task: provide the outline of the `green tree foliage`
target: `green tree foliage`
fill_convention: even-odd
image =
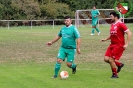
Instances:
[[[49,3],[54,3],[59,1],[57,0],[34,0],[34,1],[39,3],[41,5]]]
[[[41,5],[41,7],[42,17],[46,18],[45,17],[48,19],[53,19],[62,18],[67,15],[73,16],[71,15],[74,14],[71,10],[70,11],[69,5],[60,3],[48,3],[44,5]]]
[[[73,17],[74,17],[74,13],[76,10],[87,9],[92,9],[93,5],[97,5],[95,6],[99,9],[112,9],[114,8],[114,4],[116,0],[0,0],[0,20],[9,20],[26,19],[32,20],[37,19],[56,19],[61,18],[61,20],[64,16],[69,15]],[[133,16],[133,11],[132,11],[129,16],[129,17]],[[125,2],[127,0],[117,0],[119,1],[123,1]],[[133,4],[133,1],[131,0],[132,2]],[[128,8],[131,9],[131,7]]]
[[[75,11],[75,10],[88,9],[92,9],[92,8],[95,4],[97,8],[102,9],[109,9],[113,8],[113,3],[114,5],[115,0],[101,0],[95,1],[97,0],[60,0],[60,2],[70,4],[68,5],[72,8],[71,9]]]
[[[35,3],[34,0],[12,0],[12,4],[15,9],[15,6],[17,11],[19,11],[17,13],[22,15],[22,17],[30,20],[38,19],[41,14],[39,5],[36,1]]]
[[[13,7],[11,5],[11,0],[0,0],[0,19],[3,20],[8,20],[13,19],[12,15],[14,14],[13,11]]]

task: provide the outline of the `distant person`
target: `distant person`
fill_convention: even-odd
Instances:
[[[122,15],[120,11],[120,8],[116,7],[116,11],[117,11],[120,17],[119,19],[122,21]]]
[[[110,17],[112,21],[112,22],[110,30],[110,34],[106,39],[102,39],[101,42],[108,41],[106,40],[111,40],[111,44],[109,45],[107,49],[104,57],[104,61],[110,64],[112,72],[112,74],[111,78],[118,78],[118,74],[121,70],[121,69],[124,65],[123,63],[119,62],[121,55],[122,57],[123,52],[128,46],[129,42],[131,38],[132,33],[130,31],[124,23],[119,20],[120,17],[118,13],[116,12],[112,12],[110,13]],[[127,34],[127,37],[125,41],[124,35]]]
[[[95,28],[98,33],[99,36],[100,34],[100,32],[98,28],[96,27],[98,22],[98,17],[100,14],[100,13],[96,8],[96,6],[93,6],[93,10],[91,11],[92,23],[92,33],[90,34],[91,36],[94,35]]]
[[[57,78],[58,74],[59,71],[61,67],[61,63],[65,60],[66,57],[67,59],[67,66],[70,68],[72,68],[72,73],[75,74],[76,72],[76,68],[77,66],[74,62],[76,52],[76,50],[79,55],[80,53],[80,34],[78,30],[75,26],[72,25],[72,21],[70,16],[66,16],[64,22],[66,26],[63,27],[55,38],[51,41],[46,44],[49,46],[51,45],[60,39],[62,36],[62,44],[58,52],[57,61],[55,65],[55,69],[54,76],[51,78]]]

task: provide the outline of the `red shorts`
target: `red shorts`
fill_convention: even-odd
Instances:
[[[105,55],[106,56],[108,56],[117,60],[119,60],[122,55],[124,50],[125,50],[122,45],[110,45],[107,49]]]

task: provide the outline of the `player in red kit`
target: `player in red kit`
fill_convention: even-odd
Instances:
[[[128,46],[129,42],[131,38],[132,33],[130,31],[124,23],[119,20],[119,18],[120,18],[118,13],[116,12],[112,12],[110,13],[110,17],[112,21],[112,23],[110,29],[110,35],[105,39],[99,40],[102,42],[109,40],[111,40],[111,43],[107,49],[104,57],[104,61],[110,64],[112,72],[112,74],[111,78],[118,78],[118,72],[120,72],[122,67],[124,66],[124,64],[120,62],[119,61],[120,57],[121,57],[123,52]],[[127,37],[125,41],[124,35],[127,34]]]

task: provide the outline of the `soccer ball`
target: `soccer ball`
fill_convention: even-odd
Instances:
[[[67,71],[61,71],[60,74],[60,78],[62,79],[66,79],[70,76],[69,75]]]

